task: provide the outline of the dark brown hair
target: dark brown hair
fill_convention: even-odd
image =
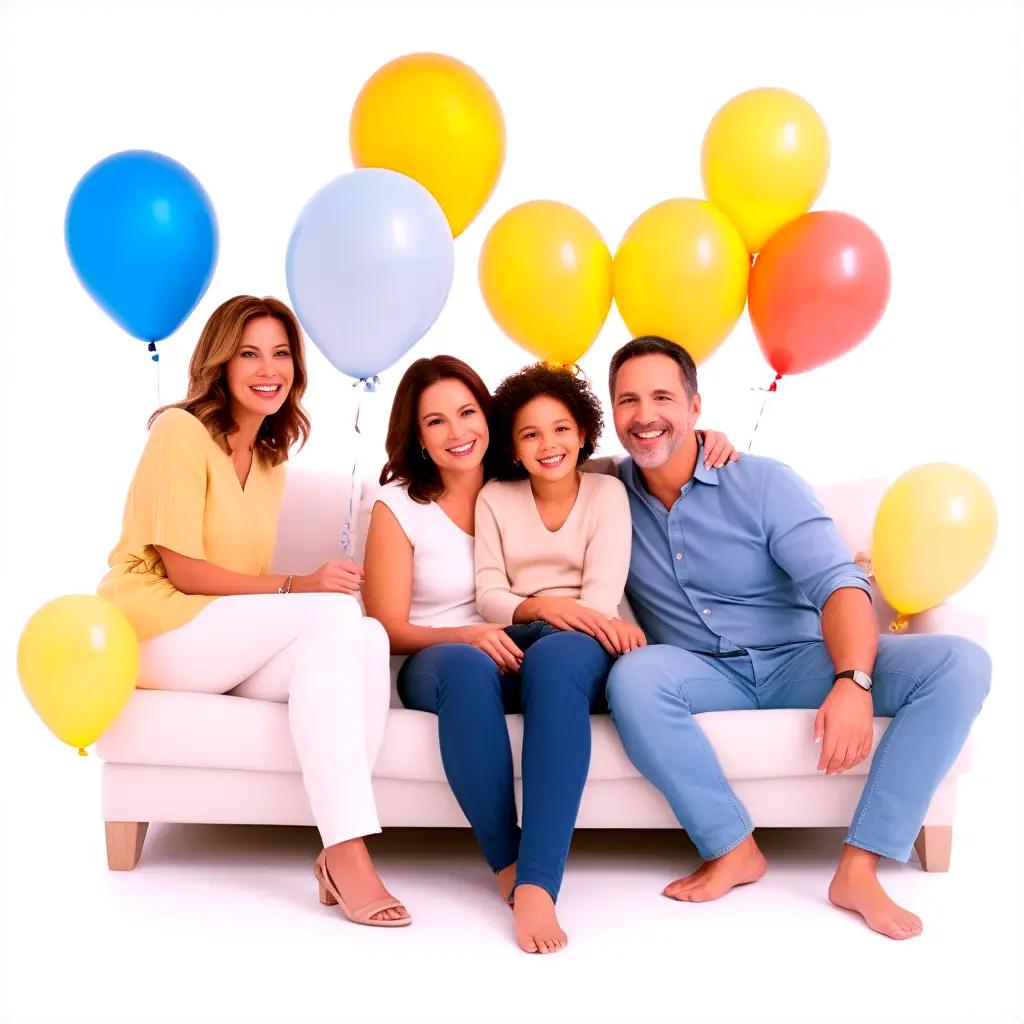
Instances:
[[[444,380],[457,380],[463,383],[472,394],[493,433],[493,400],[483,380],[468,364],[453,356],[440,355],[429,358],[421,358],[411,364],[401,378],[394,396],[385,443],[387,459],[379,477],[381,486],[395,480],[406,487],[411,498],[422,505],[438,499],[445,492],[439,469],[433,460],[422,456],[418,423],[420,397],[429,386]],[[493,455],[490,446],[484,456],[484,480],[492,476]]]
[[[659,336],[643,336],[631,340],[616,351],[612,357],[609,369],[609,388],[610,398],[614,401],[614,389],[616,376],[622,365],[630,359],[653,354],[666,355],[675,362],[679,368],[681,380],[688,397],[691,401],[698,391],[696,365],[687,350],[675,343]]]
[[[245,327],[251,321],[264,316],[279,320],[287,334],[294,370],[293,382],[281,410],[263,419],[254,446],[254,451],[265,463],[274,466],[287,460],[289,449],[298,441],[304,444],[310,433],[310,422],[300,403],[308,382],[301,330],[295,314],[277,298],[240,295],[227,300],[216,309],[205,324],[190,361],[188,392],[184,401],[161,407],[150,418],[148,426],[167,408],[183,408],[202,422],[218,445],[230,455],[228,436],[238,429],[232,413],[225,366],[240,348]]]
[[[577,458],[577,466],[582,464],[595,452],[603,426],[603,415],[600,403],[582,374],[574,374],[563,367],[555,367],[542,362],[526,367],[507,377],[500,383],[494,394],[496,429],[492,437],[492,447],[496,453],[496,475],[503,480],[525,479],[528,475],[525,469],[514,461],[514,441],[512,434],[515,415],[533,399],[543,396],[551,397],[566,406],[585,438]]]

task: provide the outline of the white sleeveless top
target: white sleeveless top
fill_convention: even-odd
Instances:
[[[373,498],[390,509],[413,547],[413,568],[411,602],[409,620],[414,626],[453,627],[484,622],[477,610],[475,590],[474,538],[459,528],[434,501],[421,505],[410,498],[405,486],[393,481],[379,489]]]

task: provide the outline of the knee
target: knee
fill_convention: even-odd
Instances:
[[[390,643],[386,630],[378,620],[364,616],[359,622],[363,644],[367,659],[387,660],[390,656]]]
[[[352,595],[324,592],[300,595],[310,605],[310,616],[309,623],[312,628],[334,627],[336,629],[343,626],[353,627],[364,618],[360,605]]]
[[[664,669],[664,659],[667,648],[663,645],[653,645],[638,649],[619,658],[609,672],[607,683],[607,701],[612,714],[618,719],[641,716],[656,703],[673,687]]]
[[[443,644],[431,649],[434,655],[430,669],[436,677],[439,702],[471,703],[490,698],[495,693],[500,694],[501,687],[499,670],[492,658],[478,648],[465,644]]]
[[[950,689],[967,712],[975,714],[979,711],[990,690],[992,669],[991,659],[987,651],[977,643],[965,638],[952,636],[944,638],[948,646],[949,671],[946,673]]]

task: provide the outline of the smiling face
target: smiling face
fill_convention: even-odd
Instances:
[[[481,464],[489,444],[489,432],[486,418],[471,390],[461,380],[450,378],[436,382],[424,389],[420,397],[418,406],[419,440],[427,455],[441,471],[461,472],[477,469]]]
[[[225,366],[227,383],[235,417],[242,413],[264,416],[272,415],[280,410],[288,395],[294,379],[294,364],[286,330],[278,318],[262,316],[249,321],[244,328],[239,348]]]
[[[543,481],[552,482],[561,480],[576,470],[579,453],[585,441],[585,437],[568,407],[562,402],[548,395],[541,395],[522,406],[515,414],[512,427],[513,448],[515,456],[529,475]]]
[[[613,409],[616,431],[620,442],[641,469],[657,469],[669,462],[692,433],[700,414],[700,394],[688,395],[675,361],[666,355],[650,354],[629,359],[619,368],[614,380]]]

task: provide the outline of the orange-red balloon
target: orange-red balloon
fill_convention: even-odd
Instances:
[[[861,342],[876,325],[886,306],[890,290],[890,265],[884,246],[870,227],[855,217],[839,212],[812,212],[799,217],[772,236],[757,257],[750,274],[748,299],[751,322],[764,355],[778,375],[804,373],[840,356]]]

